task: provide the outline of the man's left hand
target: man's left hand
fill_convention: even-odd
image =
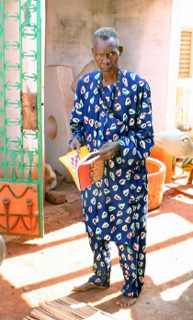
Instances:
[[[120,142],[116,141],[114,142],[109,142],[103,145],[101,149],[99,149],[99,151],[100,155],[103,160],[109,160],[113,158],[117,151],[118,152],[120,150],[119,143]]]

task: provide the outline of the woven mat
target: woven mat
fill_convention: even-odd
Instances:
[[[36,308],[32,310],[30,315],[22,319],[25,320],[79,320],[85,319],[88,320],[117,320],[109,314],[90,305],[91,304],[82,303],[76,300],[66,297],[53,301],[49,301],[42,303]]]

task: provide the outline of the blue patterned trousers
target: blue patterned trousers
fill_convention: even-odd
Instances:
[[[118,248],[120,260],[120,265],[122,269],[125,282],[121,292],[125,296],[133,297],[134,298],[138,297],[141,291],[143,285],[145,269],[146,259],[146,230],[145,228],[141,230],[134,233],[133,234],[128,244],[116,244]],[[99,240],[92,234],[88,234],[89,238],[90,247],[93,252],[94,258],[93,268],[94,274],[88,281],[96,286],[102,286],[108,288],[110,285],[111,259],[110,254],[110,243],[104,239]]]

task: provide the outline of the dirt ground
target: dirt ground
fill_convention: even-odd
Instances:
[[[72,287],[86,281],[92,273],[92,257],[85,232],[82,215],[80,195],[73,184],[61,182],[59,190],[65,190],[68,201],[60,205],[45,204],[45,236],[41,239],[30,239],[15,237],[5,237],[7,248],[7,255],[0,269],[0,320],[21,320],[25,316],[29,315],[31,310],[41,302],[48,300],[54,300],[61,297],[68,296],[83,302],[90,302],[97,307],[112,314],[114,318],[124,320],[128,319],[139,320],[163,319],[174,320],[188,320],[193,319],[193,276],[192,242],[193,236],[193,188],[176,183],[165,187],[163,202],[159,208],[149,213],[148,226],[148,235],[147,264],[144,288],[136,304],[130,308],[122,309],[115,305],[116,299],[120,292],[123,282],[122,274],[119,264],[116,247],[112,244],[112,268],[111,287],[103,291],[92,290],[85,293],[72,293]]]

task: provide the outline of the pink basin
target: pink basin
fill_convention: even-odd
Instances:
[[[149,157],[146,161],[147,169],[148,173],[149,187],[149,201],[148,210],[152,210],[160,206],[163,196],[163,190],[165,179],[166,166],[160,161],[154,158]]]

